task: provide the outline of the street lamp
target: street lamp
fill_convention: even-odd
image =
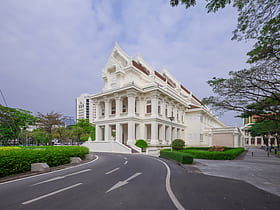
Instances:
[[[173,128],[172,130],[173,124],[172,125],[174,118],[172,115],[170,118],[169,116],[169,118],[171,122],[171,153],[172,151],[172,144],[173,132]]]

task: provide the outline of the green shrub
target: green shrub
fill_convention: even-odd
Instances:
[[[185,153],[184,153],[177,151],[172,151],[171,153],[170,149],[164,149],[160,151],[160,157],[169,158],[167,159],[172,159],[183,164],[192,164],[193,162],[193,158],[192,156]]]
[[[240,154],[244,151],[244,148],[225,148],[223,152],[219,151],[208,151],[203,148],[204,149],[200,149],[196,148],[196,149],[191,148],[187,148],[183,150],[180,151],[190,155],[191,155],[195,158],[202,159],[223,160],[232,160],[234,159]]]
[[[185,144],[185,142],[181,139],[176,139],[172,141],[172,148],[175,150],[180,150],[184,148]]]
[[[26,172],[31,170],[31,163],[39,163],[45,162],[51,167],[66,164],[70,162],[70,157],[79,157],[83,159],[85,155],[89,153],[88,148],[80,146],[61,146],[57,147],[53,146],[42,146],[40,147],[23,147],[23,149],[15,150],[8,150],[0,151],[0,177]]]
[[[140,139],[136,141],[135,145],[140,148],[147,148],[148,146],[147,142],[145,141],[146,140]]]

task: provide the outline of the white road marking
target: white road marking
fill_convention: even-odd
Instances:
[[[107,175],[112,173],[120,169],[121,168],[116,168],[110,171],[105,173]]]
[[[171,188],[170,180],[171,174],[169,166],[163,161],[158,159],[155,159],[163,163],[165,166],[167,170],[166,183],[166,189],[171,200],[176,207],[178,209],[183,210],[185,209],[180,203],[174,194]]]
[[[123,186],[129,183],[127,182],[133,179],[142,174],[143,173],[136,173],[127,179],[123,181],[120,181],[117,183],[112,187],[108,190],[105,192],[107,193],[118,188]]]
[[[69,186],[70,187],[63,188],[59,190],[46,194],[30,200],[26,201],[22,203],[24,205],[37,201],[50,196],[54,195],[67,190],[71,189],[80,185],[84,183],[77,183],[77,184]]]
[[[125,157],[123,158],[126,160],[129,158]]]
[[[125,161],[124,164],[125,165],[129,162],[127,161]]]
[[[49,173],[44,173],[32,176],[22,178],[18,179],[5,182],[1,183],[0,184],[1,185],[7,184],[15,182],[20,181],[27,179],[33,178],[46,175],[49,174],[55,173],[66,170],[73,168],[79,167],[85,165],[89,164],[93,162],[94,162],[100,158],[96,155],[96,159],[93,160],[89,162],[83,164],[70,167],[54,171],[48,172]]]
[[[86,169],[84,170],[72,173],[65,175],[65,177],[66,177],[70,176],[75,175],[86,172],[93,170],[91,169]]]
[[[49,182],[54,181],[65,178],[65,176],[58,176],[60,177],[55,177],[51,179],[46,180],[38,183],[36,183],[30,186],[34,186]]]
[[[46,180],[38,183],[36,183],[30,186],[34,186],[42,184],[49,182],[54,181],[65,178],[69,176],[71,176],[86,172],[91,171],[91,169],[86,169],[84,170],[68,174],[64,176],[55,177],[51,179]]]

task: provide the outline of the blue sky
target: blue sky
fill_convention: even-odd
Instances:
[[[36,112],[47,113],[53,111],[60,112],[68,116],[75,116],[75,98],[83,93],[99,93],[103,87],[101,72],[116,42],[132,57],[140,56],[159,71],[164,67],[200,99],[212,94],[211,89],[206,82],[213,77],[226,77],[230,70],[237,70],[247,67],[246,60],[246,53],[252,48],[252,43],[230,41],[237,22],[237,13],[235,9],[229,7],[214,14],[207,14],[204,2],[187,10],[182,6],[173,8],[169,4],[169,0],[71,0],[10,0],[0,2],[0,87],[6,98],[8,106],[21,108]],[[221,117],[222,121],[229,125],[241,124],[241,119],[233,117],[236,113],[228,113]],[[2,105],[4,100],[0,99]]]

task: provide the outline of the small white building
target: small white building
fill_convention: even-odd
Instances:
[[[100,146],[108,148],[101,151],[114,150],[112,145],[120,145],[123,149],[127,146],[133,147],[137,139],[143,139],[147,141],[150,147],[161,147],[170,146],[171,140],[178,139],[183,139],[187,146],[207,146],[216,145],[236,147],[243,146],[240,130],[234,127],[228,128],[212,114],[207,106],[206,106],[177,80],[164,68],[161,74],[147,64],[143,59],[139,57],[135,60],[130,57],[116,44],[102,72],[102,76],[104,81],[104,87],[101,93],[90,95],[83,95],[77,99],[77,119],[85,117],[80,106],[84,105],[84,99],[90,104],[95,105],[94,109],[95,113],[86,115],[86,118],[92,119],[96,126],[96,141],[87,143],[96,149]]]
[[[257,122],[258,116],[254,115],[243,119],[244,120],[243,122],[244,126],[241,128],[243,136],[244,136],[244,142],[245,146],[252,147],[257,147],[266,146],[266,144],[269,146],[277,146],[277,141],[274,136],[270,135],[266,135],[266,143],[263,136],[251,136],[250,132],[248,130],[253,124]]]
[[[96,115],[96,110],[95,105],[91,99],[91,94],[83,93],[85,94],[81,94],[77,99],[76,97],[76,119],[88,119],[90,123],[94,123],[94,122]]]

